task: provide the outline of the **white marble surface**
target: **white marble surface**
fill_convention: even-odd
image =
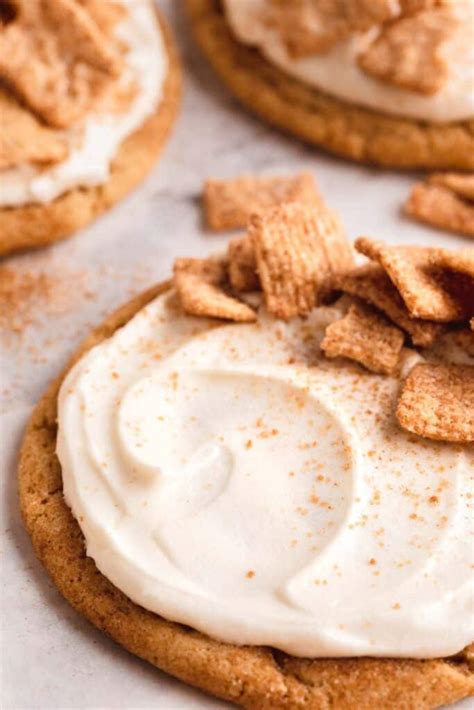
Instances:
[[[169,275],[172,262],[177,255],[202,255],[223,246],[227,237],[211,235],[203,230],[198,199],[203,179],[209,175],[230,176],[244,172],[273,173],[312,169],[328,202],[341,212],[351,237],[367,233],[394,242],[422,242],[458,246],[468,242],[416,226],[399,216],[399,208],[414,177],[350,165],[323,155],[269,129],[244,113],[221,87],[192,44],[178,2],[161,0],[161,4],[174,28],[182,50],[186,71],[185,95],[182,113],[170,142],[150,179],[135,193],[92,226],[68,241],[32,255],[25,255],[4,261],[16,269],[30,269],[53,273],[85,271],[92,296],[86,297],[81,287],[73,307],[27,330],[22,339],[1,337],[0,398],[2,467],[1,554],[2,599],[1,658],[1,707],[7,710],[49,710],[114,708],[133,709],[223,708],[231,706],[211,699],[171,679],[117,647],[77,615],[59,595],[36,560],[19,516],[15,476],[18,447],[27,418],[36,399],[94,323],[135,291]],[[76,289],[75,276],[71,275],[70,290]],[[467,700],[458,708],[474,708]]]

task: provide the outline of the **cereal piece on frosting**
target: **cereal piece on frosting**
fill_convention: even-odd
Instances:
[[[403,428],[422,437],[438,440],[463,443],[474,441],[474,366],[466,365],[447,365],[424,363],[415,366],[409,374],[404,384],[396,413],[398,421]]]
[[[360,363],[373,372],[388,375],[393,374],[398,368],[401,353],[405,337],[403,333],[371,306],[360,302],[352,304],[344,317],[328,326],[321,345],[321,349],[328,358],[345,357]]]
[[[256,312],[247,305],[228,295],[224,290],[227,274],[227,264],[225,260],[216,258],[207,260],[199,259],[183,258],[176,261],[174,265],[174,283],[185,312],[192,315],[204,317],[211,317],[242,322],[251,322],[256,320]]]
[[[254,243],[258,273],[264,294],[265,301],[268,311],[273,315],[284,320],[288,320],[294,317],[308,315],[318,302],[322,294],[327,288],[327,280],[330,275],[330,269],[325,246],[319,235],[318,218],[318,210],[306,204],[296,203],[287,203],[259,215],[255,214],[251,217],[249,231]]]
[[[127,11],[124,5],[113,0],[107,0],[105,3],[104,0],[76,0],[90,15],[98,26],[107,36],[111,36],[117,24],[126,17]]]
[[[234,291],[238,293],[254,291],[259,290],[260,286],[257,270],[255,251],[252,239],[250,235],[245,235],[232,239],[229,243],[228,249],[229,267],[229,277],[230,283]]]
[[[327,51],[338,42],[348,37],[351,33],[364,31],[375,25],[381,24],[395,17],[398,13],[398,7],[390,0],[345,0],[338,2],[331,0],[294,0],[290,3],[286,0],[273,0],[267,20],[276,27],[290,55],[296,58]]]
[[[265,177],[243,176],[231,179],[210,179],[205,182],[203,196],[206,221],[209,228],[216,231],[246,227],[251,214],[260,212],[284,202],[291,201],[323,203],[319,194],[313,176],[308,173],[302,173],[292,177]]]
[[[451,180],[449,185],[435,182],[431,178],[428,183],[419,183],[414,186],[404,206],[405,213],[415,219],[439,229],[474,237],[474,205],[470,198],[466,198],[465,194],[461,196],[461,188],[466,193],[471,187],[466,183],[462,188],[460,184],[456,184],[456,189],[452,189],[454,184]]]
[[[339,285],[343,291],[360,298],[368,302],[382,311],[399,327],[409,334],[414,345],[425,347],[431,346],[443,331],[444,326],[438,323],[411,317],[405,304],[398,291],[380,264],[370,263],[358,267],[339,279]]]
[[[56,132],[42,125],[28,110],[23,107],[10,95],[0,89],[0,171],[25,163],[50,164],[66,159],[67,151],[66,144]]]
[[[17,16],[0,32],[0,77],[35,114],[51,127],[66,128],[82,117],[94,101],[120,73],[122,66],[122,59],[117,49],[104,34],[86,10],[74,0],[14,0],[18,10]]]
[[[425,95],[433,95],[443,87],[449,75],[448,62],[442,51],[444,46],[452,37],[458,27],[458,21],[450,6],[428,9],[399,19],[395,22],[387,24],[379,35],[363,54],[359,55],[359,63],[363,70],[372,76],[401,88]]]
[[[390,246],[381,242],[362,237],[355,241],[356,249],[367,257],[378,262],[384,269],[399,292],[412,317],[444,322],[465,320],[469,315],[469,304],[472,294],[468,277],[463,279],[458,273],[455,278],[449,278],[447,273],[431,265],[434,249],[430,247],[400,246]]]
[[[388,375],[392,374],[397,370],[404,341],[404,333],[388,322],[386,318],[370,306],[360,303],[353,303],[344,317],[328,326],[320,347],[328,358],[344,357],[357,361],[373,372]]]

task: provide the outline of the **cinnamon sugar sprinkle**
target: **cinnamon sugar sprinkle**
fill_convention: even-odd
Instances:
[[[0,330],[21,335],[25,332],[27,328],[41,321],[44,317],[56,315],[67,312],[80,300],[94,297],[94,293],[87,286],[88,279],[85,274],[61,272],[61,275],[52,275],[43,271],[19,270],[6,266],[0,268]],[[72,289],[71,283],[75,284]]]

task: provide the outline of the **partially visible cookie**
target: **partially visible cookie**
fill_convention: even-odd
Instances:
[[[222,10],[222,3],[218,0],[186,0],[187,11],[194,34],[202,50],[222,79],[236,97],[249,109],[271,124],[314,145],[321,147],[340,156],[361,162],[393,167],[465,170],[474,168],[474,120],[438,124],[390,116],[333,98],[289,76],[266,60],[260,52],[244,45],[233,37]],[[421,7],[422,3],[412,2],[413,9]]]
[[[148,118],[142,126],[123,141],[111,167],[111,176],[105,184],[95,187],[75,188],[45,204],[28,204],[18,207],[0,207],[0,256],[19,250],[44,246],[67,237],[87,225],[121,199],[144,179],[152,168],[167,139],[177,113],[181,92],[181,70],[174,42],[165,21],[159,16],[169,64],[168,73],[164,84],[161,102],[153,115]]]

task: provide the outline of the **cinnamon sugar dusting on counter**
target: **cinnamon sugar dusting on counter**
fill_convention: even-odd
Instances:
[[[73,309],[76,304],[84,299],[93,298],[94,294],[89,288],[86,274],[78,272],[69,272],[62,269],[60,274],[54,275],[41,271],[16,269],[3,265],[0,269],[0,330],[20,335],[24,333],[27,328],[39,322],[46,317],[61,314]]]

